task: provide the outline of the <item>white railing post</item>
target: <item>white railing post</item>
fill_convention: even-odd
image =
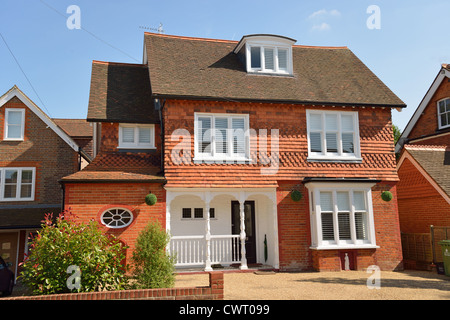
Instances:
[[[239,269],[244,270],[248,269],[246,255],[245,240],[246,242],[245,222],[245,208],[244,201],[240,201],[240,230],[241,250],[241,265]]]
[[[205,267],[205,271],[213,271],[212,267],[211,266],[211,237],[210,216],[210,196],[207,192],[207,194],[205,194],[205,199],[206,227],[205,225],[206,231],[205,237],[206,243],[206,252]]]

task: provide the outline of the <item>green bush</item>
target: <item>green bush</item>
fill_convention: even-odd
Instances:
[[[175,257],[167,253],[165,249],[170,240],[170,236],[162,228],[160,223],[156,221],[148,224],[146,228],[138,235],[132,257],[132,263],[133,267],[132,271],[133,283],[133,287],[138,289],[149,288],[166,288],[173,287],[175,279],[174,270]]]
[[[35,294],[44,294],[65,293],[74,291],[79,292],[85,292],[103,290],[116,290],[123,289],[126,284],[126,267],[121,263],[125,257],[125,248],[121,242],[114,237],[103,234],[97,222],[91,221],[86,224],[76,222],[75,216],[70,213],[59,214],[55,222],[50,214],[46,216],[41,229],[32,240],[28,256],[22,264],[23,268],[20,277],[25,285]],[[69,285],[70,277],[75,278],[74,270],[68,271],[69,266],[77,266],[79,271],[80,285],[75,288]]]

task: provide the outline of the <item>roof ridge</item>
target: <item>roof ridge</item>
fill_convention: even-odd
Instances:
[[[163,34],[148,32],[144,32],[145,35],[155,36],[171,38],[187,40],[205,41],[212,42],[216,42],[233,43],[237,43],[240,41],[234,40],[217,39],[207,38],[197,37],[183,36],[171,35]]]

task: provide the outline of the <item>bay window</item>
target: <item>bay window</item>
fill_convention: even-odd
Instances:
[[[376,248],[372,204],[371,187],[374,183],[364,183],[310,182],[306,184],[310,194],[312,247],[318,249],[363,248]]]

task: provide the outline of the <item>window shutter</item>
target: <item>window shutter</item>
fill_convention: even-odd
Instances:
[[[245,154],[245,123],[244,118],[232,118],[233,140],[233,153],[236,154],[241,154],[241,155]]]
[[[270,70],[274,70],[274,49],[270,48],[264,48],[265,67],[265,69]]]
[[[333,214],[331,213],[322,213],[321,215],[322,229],[322,239],[325,240],[334,240],[334,235],[333,218]]]
[[[335,133],[326,133],[326,140],[327,148],[327,152],[336,153],[338,152],[337,141],[337,134]]]
[[[351,238],[350,225],[350,218],[349,213],[343,213],[339,212],[338,214],[339,232],[339,239],[342,240],[350,240]]]
[[[216,153],[227,153],[228,151],[228,137],[227,133],[228,129],[228,118],[224,118],[216,117],[215,120],[215,137]]]
[[[367,228],[367,214],[364,212],[356,212],[355,215],[356,236],[358,240],[366,240],[368,239]]]
[[[202,153],[211,153],[211,118],[209,117],[199,117],[198,120],[198,131],[197,131],[199,146],[199,152]]]
[[[126,127],[122,127],[122,142],[127,143],[134,143],[134,128]]]
[[[278,49],[278,66],[280,70],[287,71],[287,60],[288,50],[284,49]]]
[[[138,135],[139,143],[148,144],[152,143],[151,142],[151,129],[149,128],[138,128]]]

